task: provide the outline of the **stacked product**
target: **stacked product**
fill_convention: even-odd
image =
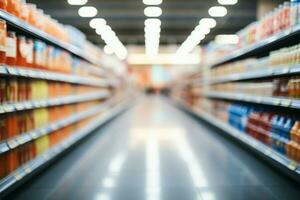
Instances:
[[[211,75],[212,79],[217,79],[221,77],[232,75],[238,75],[243,73],[254,72],[261,70],[284,68],[297,67],[300,63],[300,45],[298,44],[291,47],[284,48],[271,52],[269,56],[262,58],[257,59],[253,58],[243,60],[222,65],[212,69]]]
[[[210,106],[203,106],[202,110],[211,113],[215,117],[229,124],[234,127],[240,131],[248,134],[254,138],[269,146],[278,152],[296,161],[300,162],[300,147],[299,143],[300,129],[299,117],[292,115],[291,116],[283,114],[279,112],[270,112],[264,108],[260,106],[247,106],[247,105],[231,103],[223,101],[215,100],[210,100]]]
[[[91,43],[87,41],[85,35],[75,28],[70,26],[66,26],[60,23],[54,19],[50,16],[44,13],[43,9],[38,9],[35,4],[28,3],[24,0],[0,0],[0,10],[5,11],[19,20],[24,23],[36,28],[36,29],[48,34],[59,41],[72,44],[82,49],[94,60],[98,59],[101,55],[101,50]]]

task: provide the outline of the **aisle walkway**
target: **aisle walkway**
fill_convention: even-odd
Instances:
[[[75,149],[57,162],[46,171],[33,180],[21,190],[16,192],[16,196],[10,199],[40,199],[117,200],[234,200],[247,199],[251,200],[286,199],[297,199],[300,195],[299,186],[279,174],[234,143],[223,137],[219,131],[193,118],[170,104],[162,97],[149,97],[140,101],[138,105],[98,131]]]

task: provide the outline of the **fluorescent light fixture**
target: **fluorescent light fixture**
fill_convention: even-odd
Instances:
[[[96,8],[92,6],[84,6],[80,8],[79,8],[78,12],[79,16],[84,17],[92,17],[96,16],[98,12]]]
[[[208,11],[208,13],[211,15],[209,16],[216,17],[223,17],[227,15],[227,9],[225,7],[221,6],[215,6],[211,7]]]
[[[200,20],[199,24],[202,26],[204,26],[210,28],[214,28],[216,25],[217,24],[215,19],[211,18],[204,18]]]
[[[68,0],[68,4],[73,5],[84,5],[89,1],[87,0]]]
[[[157,17],[161,16],[162,12],[162,9],[160,7],[150,6],[151,7],[146,7],[144,10],[144,12],[145,16],[150,17]]]
[[[144,24],[146,25],[144,26],[161,26],[161,21],[159,19],[155,18],[149,18],[151,19],[146,19]]]
[[[102,18],[96,18],[92,19],[89,23],[90,27],[96,29],[102,27],[106,25],[106,20]]]
[[[238,44],[239,40],[239,39],[238,35],[232,34],[224,34],[220,35],[217,35],[215,39],[215,42],[218,44]]]
[[[109,47],[111,46],[105,45],[104,48],[104,52],[109,55],[111,55],[115,52]]]
[[[238,0],[218,0],[219,4],[224,5],[234,5],[238,3]]]
[[[162,0],[143,0],[143,3],[146,5],[160,5],[162,2]]]

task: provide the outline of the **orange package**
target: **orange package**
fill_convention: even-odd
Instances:
[[[5,10],[6,10],[7,4],[7,0],[0,0],[0,9]]]

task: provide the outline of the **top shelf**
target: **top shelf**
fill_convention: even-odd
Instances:
[[[268,55],[269,52],[289,45],[293,45],[298,42],[299,42],[300,34],[300,26],[297,26],[293,28],[279,33],[272,36],[266,39],[256,43],[244,48],[240,49],[234,51],[228,55],[220,59],[213,63],[209,66],[211,68],[230,62],[251,57],[254,56]]]
[[[91,63],[99,66],[100,64],[101,63],[94,60],[89,56],[83,52],[80,48],[68,43],[60,41],[52,36],[28,24],[14,16],[2,10],[0,10],[0,18],[4,20],[10,25],[30,35],[40,39],[58,47],[59,47],[71,53],[76,56],[81,58]]]

